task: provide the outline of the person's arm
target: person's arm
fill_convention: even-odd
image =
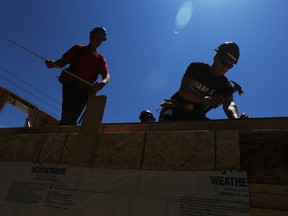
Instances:
[[[184,76],[181,81],[181,83],[179,91],[179,95],[185,99],[185,100],[198,103],[202,103],[203,101],[203,96],[202,96],[193,89],[194,79],[190,77]]]
[[[81,49],[82,45],[77,44],[70,48],[67,52],[63,54],[61,58],[55,61],[53,60],[45,60],[45,65],[46,63],[47,68],[62,68],[67,65],[70,61],[76,58],[78,58],[81,53]],[[77,61],[79,59],[75,60]]]
[[[225,99],[224,96],[220,95],[216,95],[212,97],[205,97],[194,90],[193,87],[194,82],[195,82],[193,78],[186,76],[185,75],[182,79],[181,84],[179,91],[180,96],[189,101],[203,104],[211,106],[214,108],[216,108],[223,103]]]
[[[109,83],[110,79],[110,75],[107,71],[107,74],[103,75],[100,76],[102,76],[102,80],[98,82],[95,82],[92,87],[92,94],[94,95],[99,91],[106,85]]]
[[[223,109],[226,115],[229,119],[248,119],[252,118],[251,116],[246,113],[239,114],[237,105],[236,104],[233,100],[233,96],[229,96],[231,97],[226,98],[225,102],[223,104]]]
[[[110,75],[108,72],[106,75],[102,76],[102,80],[101,83],[104,83],[102,84],[107,85],[109,83],[110,79]]]
[[[59,68],[61,68],[68,64],[68,61],[63,58],[58,59],[57,61],[51,60],[45,60],[45,65],[46,63],[47,68],[56,68],[54,67]]]
[[[230,119],[237,119],[239,118],[238,109],[236,103],[231,99],[233,98],[228,98],[224,101],[223,105],[223,109],[225,113],[229,120]]]

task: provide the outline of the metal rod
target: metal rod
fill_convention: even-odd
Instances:
[[[72,76],[83,82],[91,87],[92,86],[94,85],[89,82],[74,74],[63,68],[58,66],[59,65],[54,64],[55,67],[59,68],[63,71]],[[10,42],[26,51],[35,56],[45,61],[48,60],[46,59],[32,51],[26,48],[15,42],[11,40],[8,41]]]

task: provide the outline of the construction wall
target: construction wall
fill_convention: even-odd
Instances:
[[[182,174],[187,172],[194,175],[204,172],[219,172],[225,170],[243,171],[247,172],[250,209],[250,215],[288,215],[288,162],[287,158],[288,150],[288,118],[264,119],[254,119],[234,121],[217,121],[180,123],[122,124],[101,124],[102,113],[95,113],[88,107],[81,127],[61,127],[0,129],[0,160],[2,164],[7,162],[39,164],[53,164],[67,166],[74,169],[84,169],[91,174],[100,170],[116,170],[120,171],[167,172]],[[105,97],[97,97],[90,100],[88,104],[103,104],[102,111],[105,106]],[[117,215],[127,215],[123,213]]]
[[[95,147],[92,161],[84,166],[91,167],[114,169],[164,170],[190,171],[225,170],[240,170],[239,138],[237,131],[202,132],[183,132],[148,132],[126,133],[109,133],[99,134],[98,141],[94,143]],[[28,161],[44,163],[51,163],[70,164],[74,166],[83,166],[83,163],[75,152],[80,145],[73,142],[79,134],[17,134],[19,135],[1,136],[0,157],[1,161]]]

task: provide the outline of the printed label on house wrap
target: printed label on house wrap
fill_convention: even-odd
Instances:
[[[247,176],[246,172],[230,171],[199,171],[195,172],[126,170],[70,167],[66,165],[46,164],[36,164],[25,162],[0,162],[0,215],[54,215],[91,215],[91,212],[97,212],[97,216],[141,215],[182,216],[195,215],[199,216],[222,215],[249,215],[249,200]]]

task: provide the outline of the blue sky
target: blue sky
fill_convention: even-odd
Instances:
[[[238,106],[240,113],[245,112],[255,118],[272,117],[287,117],[287,72],[286,66],[288,46],[288,30],[285,23],[288,19],[288,0],[282,0],[172,0],[107,0],[103,1],[87,0],[52,0],[48,1],[36,0],[2,0],[0,6],[0,24],[1,28],[0,39],[0,85],[6,88],[55,117],[60,119],[61,101],[61,84],[56,80],[61,71],[57,69],[47,69],[43,61],[9,42],[12,40],[33,51],[44,58],[57,60],[61,55],[73,45],[77,43],[87,44],[90,30],[97,26],[104,26],[107,30],[108,38],[98,50],[107,60],[112,81],[98,95],[107,95],[107,101],[103,123],[116,123],[139,122],[139,113],[145,109],[150,109],[158,119],[160,104],[164,98],[168,98],[178,90],[182,76],[187,66],[193,61],[212,63],[215,48],[223,42],[228,41],[235,41],[240,47],[240,58],[238,64],[226,74],[228,78],[240,84],[245,92],[244,96],[235,95],[234,99]],[[23,126],[26,115],[10,105],[6,105],[0,115],[0,126],[5,127],[16,127]],[[221,107],[212,111],[207,115],[212,119],[226,119]],[[40,93],[48,94],[49,98]]]

